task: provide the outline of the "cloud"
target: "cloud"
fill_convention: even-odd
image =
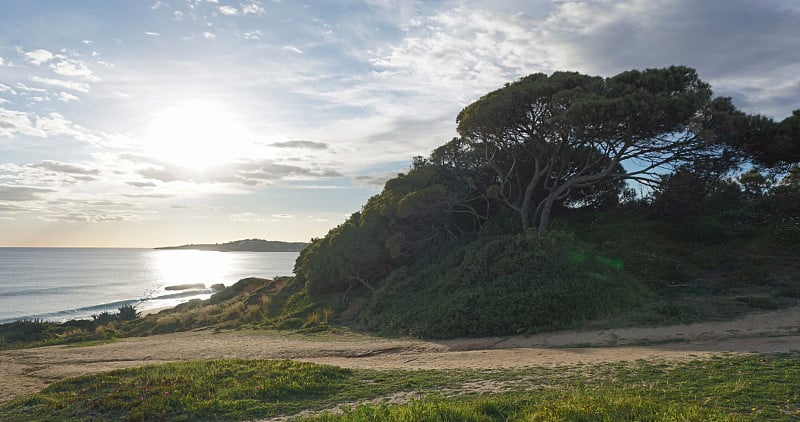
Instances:
[[[217,9],[224,15],[229,16],[234,16],[238,14],[238,10],[234,7],[225,5],[227,6],[221,6]]]
[[[34,201],[42,199],[41,194],[55,192],[55,190],[44,188],[10,185],[0,185],[0,200],[5,201]]]
[[[76,91],[87,93],[89,92],[90,85],[84,82],[66,81],[58,79],[38,77],[39,76],[32,76],[31,79],[32,81],[48,85],[55,86],[71,90]]]
[[[244,38],[250,40],[258,40],[263,35],[261,31],[259,30],[253,30],[255,31],[245,32],[244,34]]]
[[[241,213],[233,214],[229,215],[229,220],[239,222],[265,222],[269,220],[254,213],[250,212]]]
[[[138,217],[133,214],[128,213],[120,214],[111,214],[98,211],[91,212],[93,211],[85,212],[78,211],[74,212],[69,212],[65,214],[48,214],[40,217],[41,220],[50,222],[59,221],[76,223],[81,222],[88,222],[92,223],[101,222],[118,221],[133,220]]]
[[[76,60],[66,59],[50,65],[51,69],[56,73],[64,76],[77,77],[92,81],[100,81],[99,77],[95,76],[91,70],[85,62],[80,60]]]
[[[18,134],[46,138],[50,136],[69,136],[75,139],[88,142],[97,143],[102,139],[96,135],[85,128],[70,121],[58,113],[50,113],[45,116],[38,116],[23,112],[7,109],[0,107],[0,137],[12,137]]]
[[[274,214],[270,216],[273,218],[286,220],[290,219],[292,219],[295,217],[291,214],[287,214],[283,213],[285,214]]]
[[[285,46],[284,45],[283,50],[292,52],[298,54],[303,54],[303,51],[295,47],[291,46]]]
[[[24,53],[25,58],[30,62],[36,65],[40,65],[41,64],[49,61],[53,59],[53,54],[47,50],[41,49],[30,51]]]
[[[63,173],[83,175],[97,175],[101,172],[97,169],[92,169],[76,165],[50,160],[45,160],[40,163],[27,166],[29,167],[41,169],[59,173]]]
[[[152,37],[159,37],[160,35],[160,33],[151,31],[146,31],[143,33],[147,36]]]
[[[157,180],[163,182],[190,181],[194,179],[185,172],[177,168],[159,167],[149,167],[143,169],[137,170],[138,174],[147,179]]]
[[[11,137],[18,133],[20,134],[37,136],[42,137],[46,136],[43,131],[35,127],[35,124],[32,123],[28,113],[0,108],[0,136]]]
[[[155,10],[158,9],[163,6],[163,4],[160,0],[156,0],[156,1],[150,8],[151,10]]]
[[[259,16],[264,15],[266,11],[262,4],[256,1],[251,2],[246,4],[242,4],[242,10],[244,15],[254,14]]]
[[[76,101],[80,98],[76,96],[62,91],[62,92],[58,93],[58,99],[63,102],[68,103],[66,102]]]
[[[145,182],[129,181],[125,183],[131,186],[139,188],[155,187],[158,185],[152,182]]]
[[[43,88],[38,88],[30,87],[26,85],[23,83],[18,83],[16,84],[15,85],[15,89],[16,88],[23,91],[29,92],[33,92],[42,93],[47,92],[47,90]]]
[[[399,172],[396,171],[392,172],[385,172],[376,174],[364,175],[357,175],[352,178],[353,182],[359,185],[367,186],[377,190],[382,189],[387,181],[397,176]]]
[[[4,60],[2,56],[0,56],[0,66],[3,66],[4,64]]]
[[[322,142],[318,142],[305,140],[291,140],[289,141],[272,143],[268,145],[270,146],[278,148],[289,148],[308,149],[321,150],[328,149],[328,144]]]
[[[344,177],[339,171],[329,166],[323,165],[310,165],[306,167],[279,163],[267,159],[263,160],[253,160],[228,164],[206,169],[202,172],[198,172],[167,163],[161,163],[152,159],[147,167],[138,169],[134,172],[146,179],[159,181],[164,183],[177,182],[209,183],[216,184],[235,184],[249,186],[266,185],[285,180],[309,180]],[[146,159],[134,155],[130,160],[134,162],[147,163]]]
[[[203,34],[204,38],[208,39],[212,39],[212,40],[216,38],[216,36],[214,33],[210,32],[203,32]]]

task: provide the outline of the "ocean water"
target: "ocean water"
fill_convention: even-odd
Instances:
[[[134,305],[141,311],[176,305],[195,298],[206,299],[213,293],[209,286],[220,282],[228,286],[243,278],[254,277],[270,278],[280,275],[291,275],[298,252],[224,252],[180,250],[121,249],[101,248],[0,248],[0,324],[24,318],[33,318],[61,322],[71,319],[91,318],[91,315],[104,311],[114,312],[121,306],[128,304]],[[169,286],[203,283],[205,288],[176,291],[164,289]]]

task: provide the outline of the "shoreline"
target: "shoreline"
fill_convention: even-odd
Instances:
[[[140,313],[140,317],[144,317],[146,316],[160,313],[162,311],[172,309],[176,307],[174,306],[162,306],[164,307],[159,307],[147,309],[139,311],[138,312]]]

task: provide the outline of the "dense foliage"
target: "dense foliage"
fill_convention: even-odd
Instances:
[[[440,258],[428,260],[392,273],[386,280],[387,287],[375,295],[363,314],[366,325],[376,333],[403,334],[433,338],[470,337],[547,331],[572,326],[577,322],[614,312],[648,298],[647,289],[623,271],[621,261],[591,251],[571,236],[557,230],[544,234],[533,231],[523,235],[509,235],[483,238]]]

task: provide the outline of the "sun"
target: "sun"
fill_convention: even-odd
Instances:
[[[156,115],[150,124],[144,137],[144,148],[146,154],[159,160],[196,170],[200,170],[217,165],[221,165],[246,155],[247,137],[237,120],[236,115],[223,105],[203,100],[191,100],[166,108]]]

